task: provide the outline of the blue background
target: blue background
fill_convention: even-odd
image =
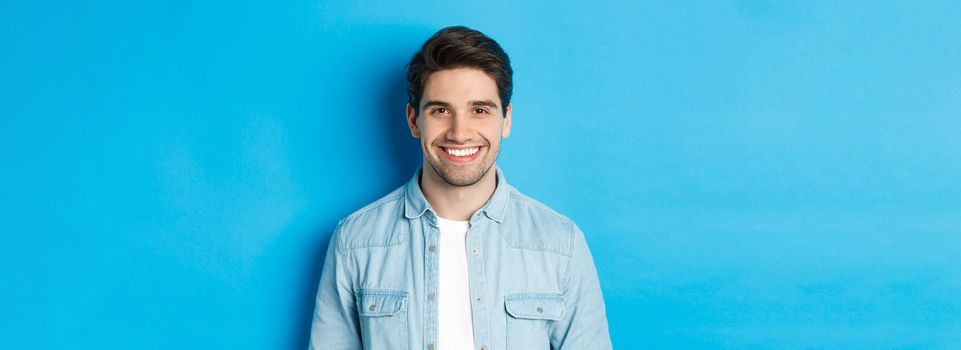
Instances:
[[[961,348],[961,2],[905,3],[728,1],[587,4],[580,2],[480,2],[470,5],[435,2],[284,1],[277,4],[242,1],[3,1],[0,13],[0,349],[169,349],[173,348],[304,349],[323,255],[335,221],[407,181],[420,161],[419,149],[404,125],[404,65],[422,41],[442,26],[460,24],[478,28],[499,41],[512,57],[515,71],[514,128],[499,161],[511,184],[579,222],[591,245],[607,301],[612,336],[616,348]]]

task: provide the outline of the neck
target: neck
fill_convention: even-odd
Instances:
[[[425,197],[438,216],[450,220],[468,221],[473,214],[487,203],[492,196],[497,186],[495,165],[475,184],[468,186],[453,186],[442,179],[428,164],[424,164],[419,182],[421,189]]]

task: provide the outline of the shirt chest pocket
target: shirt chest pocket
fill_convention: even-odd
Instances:
[[[547,293],[519,293],[505,296],[505,304],[507,315],[507,341],[508,349],[550,349],[550,336],[548,331],[551,322],[562,319],[564,311],[563,299],[559,294]]]
[[[407,308],[407,292],[397,290],[360,290],[357,296],[357,304],[361,327],[362,338],[365,349],[404,349],[408,348],[409,338]]]

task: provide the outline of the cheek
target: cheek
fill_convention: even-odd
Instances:
[[[424,149],[429,152],[433,152],[437,151],[435,144],[444,138],[435,134],[423,134],[421,140]]]
[[[431,124],[426,124],[421,127],[422,138],[426,139],[428,142],[432,142],[442,136],[444,132],[444,128],[442,126]]]
[[[501,139],[503,130],[499,124],[495,124],[485,129],[484,133],[485,137],[493,144],[495,143],[499,143],[500,139]]]

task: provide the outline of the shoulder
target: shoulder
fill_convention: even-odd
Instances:
[[[397,189],[355,211],[339,221],[336,231],[338,248],[345,252],[361,248],[382,247],[403,243],[406,239],[406,231],[407,227],[404,215],[405,186],[401,186]]]
[[[510,193],[510,199],[508,203],[507,213],[501,233],[508,244],[516,248],[549,252],[566,256],[570,256],[572,252],[572,243],[578,230],[575,223],[568,217],[559,213],[545,204],[526,195],[514,188]]]
[[[509,210],[520,215],[518,216],[527,217],[533,219],[560,224],[568,224],[573,221],[566,216],[559,213],[545,204],[526,195],[515,188],[510,191],[511,200]]]

